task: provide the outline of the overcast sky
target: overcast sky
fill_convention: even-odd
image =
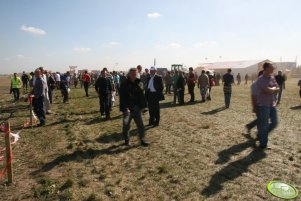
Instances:
[[[295,0],[139,0],[0,0],[0,74],[13,72],[30,71],[39,66],[43,66],[49,69],[63,71],[67,70],[69,65],[75,65],[79,68],[100,69],[105,66],[111,70],[124,69],[141,64],[144,68],[152,65],[155,57],[157,60],[157,66],[168,67],[174,63],[182,63],[187,66],[196,66],[200,63],[208,62],[238,60],[269,59],[276,61],[294,61],[299,54],[298,62],[301,63],[301,0]]]

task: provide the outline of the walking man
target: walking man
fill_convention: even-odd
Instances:
[[[90,97],[89,96],[88,90],[91,82],[91,78],[87,71],[85,71],[82,79],[83,80],[84,88],[86,96],[86,97]]]
[[[17,73],[14,73],[14,75],[12,79],[11,80],[11,88],[10,90],[12,94],[13,92],[14,98],[14,102],[18,101],[20,96],[21,81],[20,77],[17,76]]]
[[[228,69],[226,74],[224,75],[223,76],[224,88],[223,88],[225,100],[225,107],[228,108],[229,108],[231,100],[232,90],[232,85],[234,82],[234,78],[232,74],[231,75],[232,70],[230,69]]]
[[[148,105],[149,111],[149,126],[153,126],[154,127],[159,126],[160,118],[160,108],[159,101],[164,100],[163,91],[163,81],[161,76],[157,75],[156,71],[157,73],[156,67],[151,67],[150,70],[150,76],[147,81],[146,97]]]
[[[268,140],[268,134],[277,126],[278,122],[277,112],[276,107],[276,95],[280,90],[278,85],[275,79],[273,74],[274,68],[271,63],[263,63],[263,74],[257,81],[257,98],[258,112],[259,120],[258,131],[260,143],[260,148],[264,149],[267,148]]]
[[[129,130],[130,130],[131,120],[134,119],[138,129],[139,138],[140,140],[141,146],[147,146],[150,144],[144,140],[145,131],[142,117],[142,113],[147,106],[146,100],[144,94],[144,86],[140,79],[136,78],[138,73],[136,68],[130,68],[128,77],[125,81],[121,83],[120,92],[120,110],[123,114],[123,134],[126,146],[130,146],[130,140],[129,142],[130,137]]]
[[[167,71],[167,72],[164,78],[165,84],[166,89],[165,94],[171,94],[171,91],[172,79],[170,71]]]
[[[209,79],[205,72],[205,70],[202,70],[201,74],[198,79],[198,88],[200,88],[200,91],[202,100],[201,101],[202,103],[206,101],[205,97],[206,99],[206,96],[207,90],[209,86]]]
[[[96,81],[95,85],[95,89],[99,97],[100,110],[101,116],[106,116],[106,120],[108,120],[111,118],[110,115],[110,98],[113,91],[111,80],[107,77],[106,78],[106,73],[104,69],[103,71],[102,69],[101,74],[97,80]]]
[[[241,83],[241,76],[239,72],[237,75],[237,85],[240,85]]]
[[[283,76],[281,71],[278,71],[278,75],[275,76],[276,81],[279,87],[279,91],[277,99],[277,105],[280,104],[281,99],[282,95],[282,92],[285,87],[284,86],[285,79],[284,76]]]
[[[172,83],[174,95],[173,100],[173,105],[176,105],[178,95],[177,82],[179,77],[178,72],[179,71],[175,71],[172,77]]]

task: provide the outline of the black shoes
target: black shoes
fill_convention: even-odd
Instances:
[[[142,139],[140,144],[142,145],[140,146],[147,147],[151,144],[150,143],[143,140]]]

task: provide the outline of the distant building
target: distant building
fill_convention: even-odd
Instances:
[[[236,76],[239,72],[243,80],[246,74],[248,74],[250,79],[257,77],[258,72],[262,69],[263,63],[268,62],[272,62],[269,60],[252,60],[248,61],[232,61],[226,62],[206,63],[200,64],[195,70],[199,76],[202,70],[211,70],[221,74],[222,75],[226,73],[228,68],[231,68],[234,75],[236,78]],[[284,73],[286,73],[289,77],[291,72],[291,71],[296,68],[296,62],[273,62],[273,63],[276,67],[276,71],[280,70]]]

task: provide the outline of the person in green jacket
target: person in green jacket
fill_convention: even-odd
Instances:
[[[14,75],[12,79],[11,80],[11,87],[10,92],[13,93],[14,97],[14,100],[15,102],[19,100],[20,93],[20,89],[22,85],[21,78],[17,76],[17,73],[14,73]]]

